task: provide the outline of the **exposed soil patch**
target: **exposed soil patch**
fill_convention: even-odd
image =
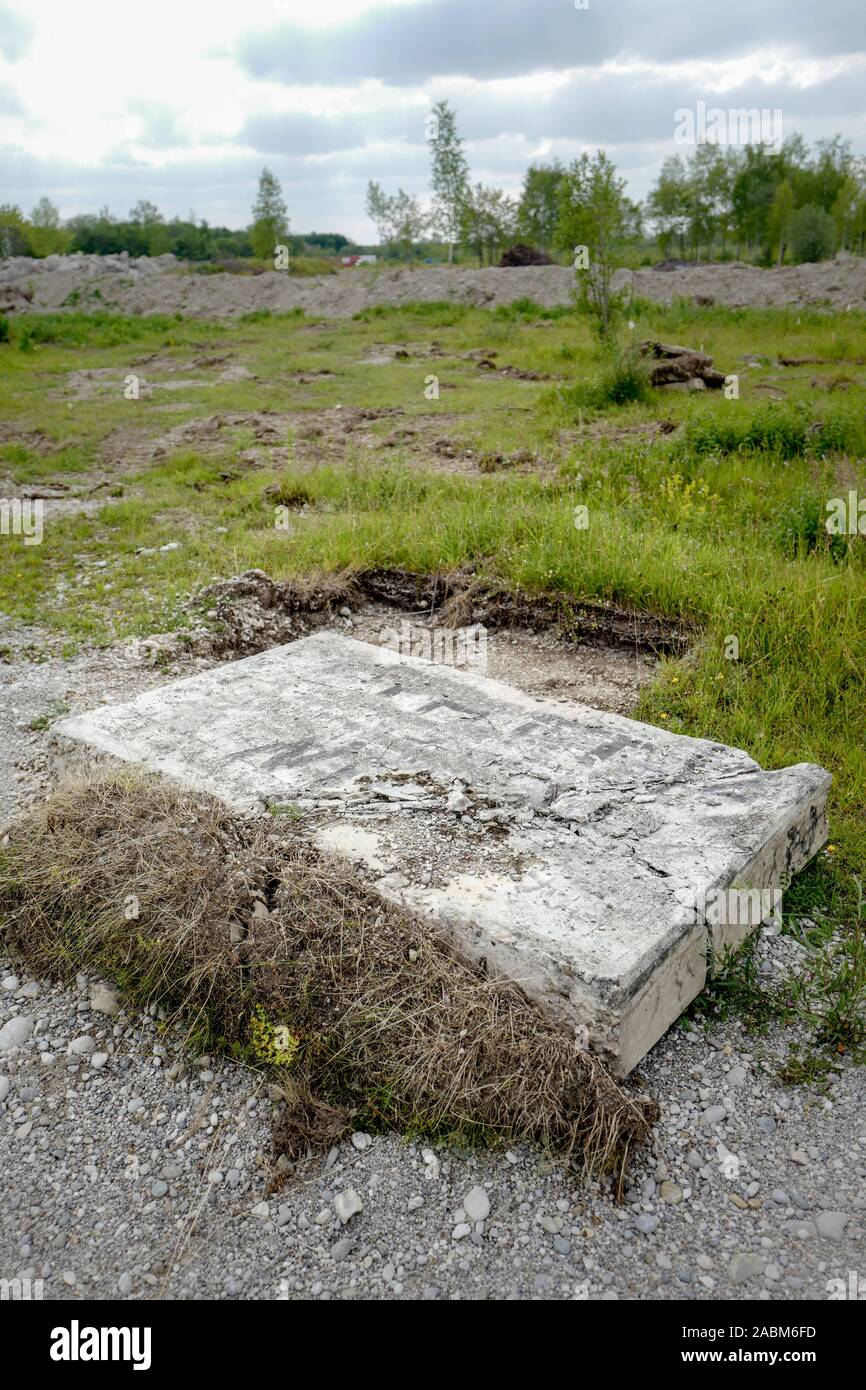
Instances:
[[[215,655],[247,655],[290,640],[333,622],[335,616],[353,621],[361,611],[370,632],[384,609],[413,615],[422,622],[453,628],[480,624],[491,633],[523,631],[534,637],[544,635],[561,644],[562,651],[574,651],[579,647],[624,653],[632,657],[649,657],[685,651],[689,638],[685,629],[663,618],[607,605],[583,603],[568,597],[538,598],[498,590],[463,572],[437,576],[418,575],[398,570],[377,569],[294,581],[275,581],[256,569],[208,587],[194,600],[194,609],[208,608],[208,617],[221,625],[212,641]]]
[[[255,445],[269,452],[277,448],[287,448],[287,436],[295,417],[271,411],[222,413],[199,418],[175,427],[166,434],[150,443],[148,453],[149,459],[160,459],[180,449],[194,448],[205,455],[223,451],[232,441],[233,431],[252,431]]]

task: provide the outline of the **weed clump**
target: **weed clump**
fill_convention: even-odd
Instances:
[[[609,406],[621,406],[632,403],[649,401],[652,397],[648,367],[641,358],[639,348],[633,344],[622,347],[613,344],[602,351],[602,373],[596,382],[576,383],[562,393],[568,406],[579,409],[602,410]]]

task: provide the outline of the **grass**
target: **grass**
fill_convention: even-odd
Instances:
[[[260,311],[232,323],[74,313],[10,320],[9,342],[0,343],[0,466],[16,486],[60,478],[72,486],[103,482],[118,495],[94,514],[50,519],[38,548],[3,537],[0,609],[71,651],[82,642],[104,644],[184,625],[186,597],[213,579],[256,567],[278,579],[383,566],[427,573],[462,568],[516,591],[618,603],[693,624],[697,639],[687,655],[665,660],[634,713],[652,724],[745,748],[766,768],[813,760],[832,771],[832,848],[820,854],[820,904],[803,915],[830,923],[857,980],[859,884],[866,881],[866,751],[862,735],[866,693],[866,542],[862,536],[827,534],[827,501],[865,490],[866,317],[861,313],[633,304],[631,338],[680,340],[710,353],[720,371],[739,374],[740,396],[611,390],[588,328],[574,309],[520,302],[492,311],[445,303],[377,306],[336,324]],[[175,365],[140,368],[158,388],[199,354],[223,352],[244,363],[256,378],[155,393],[132,404],[116,390],[73,401],[63,391],[68,372],[110,367],[120,383],[132,360],[153,353]],[[131,461],[132,449],[203,415],[271,411],[280,424],[274,448],[253,467],[243,460],[257,440],[251,427],[223,427],[207,451],[188,445],[145,463]],[[495,354],[494,362],[565,379],[527,382],[480,370],[469,353]],[[444,467],[432,444],[443,434],[478,462]],[[844,996],[840,960],[817,973],[820,994]],[[408,359],[370,364],[384,344],[406,347]],[[360,412],[402,411],[358,421],[344,434],[338,424]],[[385,447],[395,425],[412,427],[417,435]],[[828,363],[781,367],[779,355]],[[431,372],[441,385],[438,401],[424,395]],[[577,505],[588,507],[588,528],[573,525]],[[287,528],[274,525],[277,506],[291,510]],[[528,453],[538,463],[490,466]],[[830,389],[841,370],[852,383],[846,391]],[[791,930],[799,918],[794,885]]]

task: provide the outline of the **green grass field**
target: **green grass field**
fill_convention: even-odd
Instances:
[[[866,969],[857,923],[866,859],[866,537],[827,533],[827,503],[855,492],[866,502],[866,315],[635,305],[631,338],[657,337],[706,349],[723,372],[739,376],[739,397],[656,391],[644,402],[587,410],[602,369],[589,328],[577,312],[520,304],[492,311],[445,304],[373,309],[348,322],[258,313],[234,322],[72,315],[15,320],[0,353],[0,493],[59,482],[94,499],[89,514],[47,518],[41,546],[1,541],[0,610],[73,650],[81,643],[106,644],[179,625],[181,601],[208,581],[257,566],[276,578],[381,565],[431,573],[461,567],[515,590],[613,601],[692,624],[695,640],[685,657],[664,661],[634,715],[670,729],[743,747],[767,768],[814,760],[832,771],[831,843],[786,899],[791,913],[814,921],[815,981],[845,1023],[814,1029],[835,1049],[862,1049]],[[129,373],[140,374],[153,392],[128,401],[122,392]],[[731,991],[748,1008],[747,971]],[[224,422],[197,435],[195,423],[217,415]],[[253,375],[219,380],[234,363]],[[574,525],[577,506],[588,508],[585,528]],[[71,373],[102,372],[81,382]]]

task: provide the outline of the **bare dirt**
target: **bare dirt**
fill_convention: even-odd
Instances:
[[[328,275],[304,277],[276,271],[255,275],[195,273],[168,257],[152,262],[80,256],[52,257],[43,262],[17,258],[0,261],[0,285],[4,290],[33,292],[31,300],[18,296],[19,311],[108,310],[130,314],[180,313],[195,317],[231,319],[260,309],[283,313],[298,308],[311,315],[346,318],[378,304],[445,301],[492,308],[526,297],[547,308],[572,303],[576,276],[570,268],[553,265],[479,269],[448,266],[349,269]],[[617,272],[617,286],[630,286],[634,295],[665,304],[679,298],[732,307],[783,305],[823,307],[835,310],[866,307],[866,260],[842,253],[832,261],[767,270],[737,262],[660,271],[652,268]]]

